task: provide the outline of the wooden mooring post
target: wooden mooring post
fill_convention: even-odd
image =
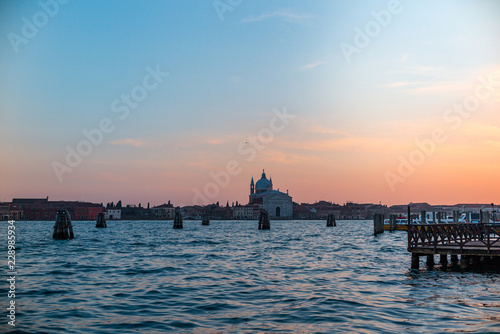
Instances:
[[[202,221],[202,225],[206,226],[209,225],[210,225],[209,217],[208,216],[206,212],[203,214]]]
[[[97,217],[96,224],[96,228],[106,228],[107,226],[105,218],[104,213],[99,213]]]
[[[440,254],[440,265],[443,267],[447,267],[448,263],[448,261],[447,254]]]
[[[54,227],[53,239],[59,239],[64,240],[69,239],[73,239],[74,235],[71,222],[71,218],[69,212],[65,210],[58,210],[56,215],[56,219]]]
[[[258,228],[260,230],[269,230],[270,228],[270,223],[269,219],[268,214],[266,211],[262,211],[260,212]]]
[[[330,227],[334,227],[336,226],[336,222],[335,217],[333,214],[329,214],[327,218],[327,225],[325,226]]]
[[[374,214],[374,235],[376,235],[384,232],[384,215],[382,214]]]
[[[180,209],[180,207],[176,207],[175,212],[174,222],[173,227],[175,229],[181,229],[183,228],[183,224],[182,215]]]
[[[411,269],[419,269],[420,267],[420,258],[421,254],[417,253],[412,253],[411,258]]]
[[[389,231],[396,231],[397,226],[396,221],[397,223],[397,215],[390,215],[389,220]]]

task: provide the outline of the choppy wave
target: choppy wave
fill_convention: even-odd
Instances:
[[[310,333],[352,332],[361,333],[445,333],[452,332],[493,333],[500,332],[500,275],[491,273],[469,273],[434,271],[410,272],[410,256],[406,251],[406,233],[400,231],[373,236],[371,221],[339,221],[337,227],[326,228],[324,221],[273,221],[270,231],[257,231],[257,222],[212,221],[210,226],[201,226],[200,221],[184,221],[184,230],[173,230],[171,222],[131,222],[109,221],[107,229],[95,229],[95,222],[74,222],[75,239],[64,241],[51,239],[52,222],[16,222],[17,265],[16,296],[17,314],[15,331],[30,333],[165,333],[250,333],[271,331],[281,333],[297,332]],[[13,332],[4,317],[0,332]],[[0,295],[7,296],[6,285],[1,285]],[[4,241],[7,228],[2,228],[0,238]],[[2,297],[2,310],[6,307],[7,298]]]

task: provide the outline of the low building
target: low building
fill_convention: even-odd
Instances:
[[[10,220],[22,220],[24,219],[24,215],[23,210],[20,205],[11,203],[10,206]]]
[[[207,213],[210,219],[217,220],[228,220],[233,218],[233,212],[231,208],[229,206],[225,207],[219,207],[213,208],[211,210],[207,210]]]
[[[138,206],[134,205],[125,205],[127,206],[121,208],[121,219],[124,220],[147,220],[152,218],[150,214],[150,210],[143,208],[140,203]]]
[[[169,203],[156,206],[150,209],[152,215],[157,219],[168,219],[166,220],[173,219],[175,216],[175,209],[169,200]]]
[[[185,206],[181,208],[181,213],[185,220],[186,219],[201,219],[203,215],[206,211],[204,207],[202,206],[196,205],[192,205],[194,206]]]
[[[105,216],[105,219],[108,220],[120,220],[121,218],[121,209],[108,209],[104,212]]]
[[[6,220],[10,219],[10,207],[9,203],[0,203],[0,220]]]
[[[233,219],[242,220],[255,220],[259,219],[260,207],[257,205],[253,205],[247,204],[249,205],[241,205],[233,206],[232,209],[233,214]]]
[[[23,204],[24,219],[29,220],[54,220],[56,217],[57,211],[65,209],[69,212],[73,220],[95,220],[98,214],[104,212],[104,207],[101,205],[87,202],[67,201],[44,201],[42,202],[36,201],[29,204]]]

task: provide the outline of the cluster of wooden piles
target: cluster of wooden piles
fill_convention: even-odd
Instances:
[[[202,221],[202,225],[206,226],[210,225],[209,217],[208,216],[206,212],[203,214]]]
[[[180,207],[176,207],[175,212],[174,222],[173,227],[175,229],[182,229],[183,227],[183,223],[182,216],[181,212]]]
[[[336,226],[336,222],[335,217],[333,214],[329,214],[327,218],[327,225],[325,226],[330,227],[334,227]]]
[[[72,227],[70,213],[66,210],[58,210],[56,215],[56,219],[54,227],[53,239],[61,239],[59,240],[73,239],[74,237],[73,229]]]
[[[269,230],[270,228],[270,224],[269,217],[267,212],[263,210],[263,211],[260,212],[258,227],[259,230]]]
[[[99,213],[97,217],[96,226],[96,228],[106,228],[107,226],[105,218],[104,213]]]

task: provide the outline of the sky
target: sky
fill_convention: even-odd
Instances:
[[[47,197],[52,200],[71,200],[159,205],[170,200],[175,205],[248,202],[250,178],[259,179],[263,169],[279,191],[288,192],[296,203],[320,201],[398,204],[425,202],[432,204],[478,203],[500,203],[500,118],[500,2],[493,0],[396,1],[250,1],[246,0],[154,1],[99,1],[41,0],[37,1],[0,1],[0,202],[19,197]]]

